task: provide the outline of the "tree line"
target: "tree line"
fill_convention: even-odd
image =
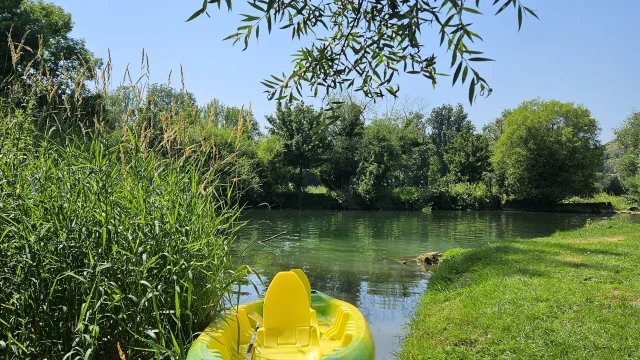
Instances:
[[[637,190],[637,144],[633,126],[637,123],[637,113],[633,114],[616,133],[625,150],[610,174],[605,164],[605,147],[599,140],[600,126],[587,108],[575,103],[537,99],[522,102],[517,108],[504,110],[497,119],[477,130],[462,104],[443,104],[427,113],[411,109],[367,117],[364,106],[349,96],[333,100],[341,104],[330,113],[299,101],[279,101],[273,114],[266,116],[266,131],[262,132],[251,110],[226,105],[215,99],[199,107],[192,93],[177,91],[165,85],[151,84],[142,103],[122,107],[128,88],[123,87],[108,96],[114,127],[128,114],[145,114],[142,123],[160,143],[166,136],[162,120],[146,109],[166,108],[183,109],[181,119],[188,124],[186,134],[196,140],[202,136],[213,144],[213,160],[234,169],[232,176],[239,185],[242,203],[251,206],[357,209],[496,209],[506,199],[517,199],[540,203],[556,203],[573,196],[587,196],[596,192],[625,193],[634,194]]]
[[[252,206],[264,204],[279,207],[326,207],[348,209],[471,209],[498,208],[502,200],[510,198],[549,203],[575,196],[585,196],[598,191],[638,194],[638,175],[637,112],[632,113],[617,133],[615,154],[608,152],[598,139],[599,125],[584,106],[568,102],[535,99],[524,102],[514,109],[505,109],[500,117],[477,130],[462,105],[443,104],[426,113],[410,109],[374,117],[366,116],[362,105],[351,98],[335,99],[340,105],[330,109],[317,109],[300,101],[285,99],[277,102],[274,113],[266,117],[267,129],[263,132],[250,108],[228,106],[215,99],[201,106],[191,92],[164,84],[125,84],[113,90],[104,86],[87,87],[75,82],[74,77],[98,83],[97,69],[110,66],[90,52],[82,41],[69,36],[72,28],[71,16],[53,4],[13,0],[8,3],[3,16],[14,20],[0,24],[1,82],[8,85],[22,74],[40,72],[41,83],[22,81],[22,92],[35,92],[45,84],[56,83],[53,92],[33,100],[49,106],[35,107],[38,128],[63,137],[91,130],[98,116],[101,120],[99,130],[109,134],[115,143],[120,140],[122,125],[131,125],[150,147],[161,149],[167,157],[175,148],[171,142],[177,140],[186,145],[178,154],[214,164],[227,181],[237,183],[242,203]],[[59,109],[67,104],[75,106],[74,112],[82,116],[64,116]],[[207,151],[195,155],[191,149],[196,145],[207,144]],[[70,96],[82,98],[80,102],[68,102]],[[4,92],[3,101],[12,97]],[[15,87],[3,86],[3,91]]]

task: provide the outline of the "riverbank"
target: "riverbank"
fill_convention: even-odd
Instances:
[[[623,220],[610,220],[597,223],[575,231],[557,233],[547,238],[495,243],[471,250],[453,250],[444,254],[448,257],[431,278],[428,290],[421,299],[415,314],[409,325],[407,337],[399,355],[401,359],[453,358],[640,358],[640,273],[640,224],[633,224]]]

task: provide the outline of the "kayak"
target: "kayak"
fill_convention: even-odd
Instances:
[[[337,360],[341,359],[362,360],[373,360],[375,352],[374,345],[368,325],[362,313],[354,306],[348,303],[311,289],[308,279],[301,269],[279,272],[271,282],[263,299],[241,304],[227,313],[225,317],[209,325],[193,343],[188,353],[187,360],[291,360],[295,359],[316,360]]]

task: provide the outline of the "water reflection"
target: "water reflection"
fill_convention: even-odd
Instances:
[[[558,230],[566,230],[584,226],[588,218],[595,216],[530,213],[488,212],[435,212],[431,215],[418,213],[382,212],[316,212],[254,211],[244,216],[251,222],[241,231],[238,246],[242,248],[253,241],[249,252],[245,253],[244,262],[255,267],[265,284],[279,271],[300,267],[306,272],[313,288],[356,305],[368,320],[375,342],[377,359],[391,359],[401,342],[405,322],[412,312],[415,304],[427,286],[429,273],[424,269],[409,262],[405,266],[396,259],[412,257],[426,251],[445,251],[454,247],[475,247],[488,242],[516,238],[530,238],[547,236]],[[242,301],[254,299],[259,295],[245,286]],[[283,234],[262,244],[257,242],[279,234]],[[259,292],[263,293],[265,288],[260,286]]]

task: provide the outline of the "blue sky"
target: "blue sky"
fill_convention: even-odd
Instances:
[[[602,130],[601,139],[606,142],[613,138],[613,128],[618,126],[633,109],[640,108],[639,82],[640,30],[640,0],[618,0],[607,2],[592,0],[524,0],[523,4],[535,10],[541,20],[529,16],[519,33],[514,10],[495,16],[489,0],[483,0],[485,16],[473,16],[475,30],[486,40],[475,47],[497,61],[483,64],[477,68],[495,90],[489,98],[479,98],[473,106],[468,105],[466,86],[451,87],[450,78],[442,79],[435,91],[427,80],[415,75],[402,75],[399,80],[401,98],[417,100],[433,107],[446,103],[463,103],[478,128],[497,117],[503,109],[516,107],[522,101],[537,97],[575,102],[586,106],[600,123]],[[183,65],[186,88],[195,94],[201,104],[214,97],[229,105],[248,105],[250,100],[259,123],[265,124],[264,115],[274,112],[275,103],[267,100],[260,81],[271,74],[287,73],[291,68],[291,55],[301,46],[300,41],[292,41],[288,30],[276,31],[270,35],[263,31],[258,42],[252,40],[249,49],[243,52],[242,48],[222,39],[238,26],[241,13],[247,9],[245,2],[234,1],[234,12],[211,10],[211,19],[204,16],[188,23],[184,21],[202,4],[202,0],[128,0],[89,1],[85,0],[54,0],[72,15],[75,25],[72,36],[85,39],[88,47],[98,56],[105,58],[109,48],[113,62],[114,86],[119,82],[127,64],[137,74],[142,48],[149,54],[152,81],[165,82],[169,71],[173,69],[172,84],[179,85],[179,67]],[[448,67],[450,58],[442,55],[439,71],[453,73]],[[426,36],[437,36],[435,27]],[[443,55],[442,49],[428,50]]]

